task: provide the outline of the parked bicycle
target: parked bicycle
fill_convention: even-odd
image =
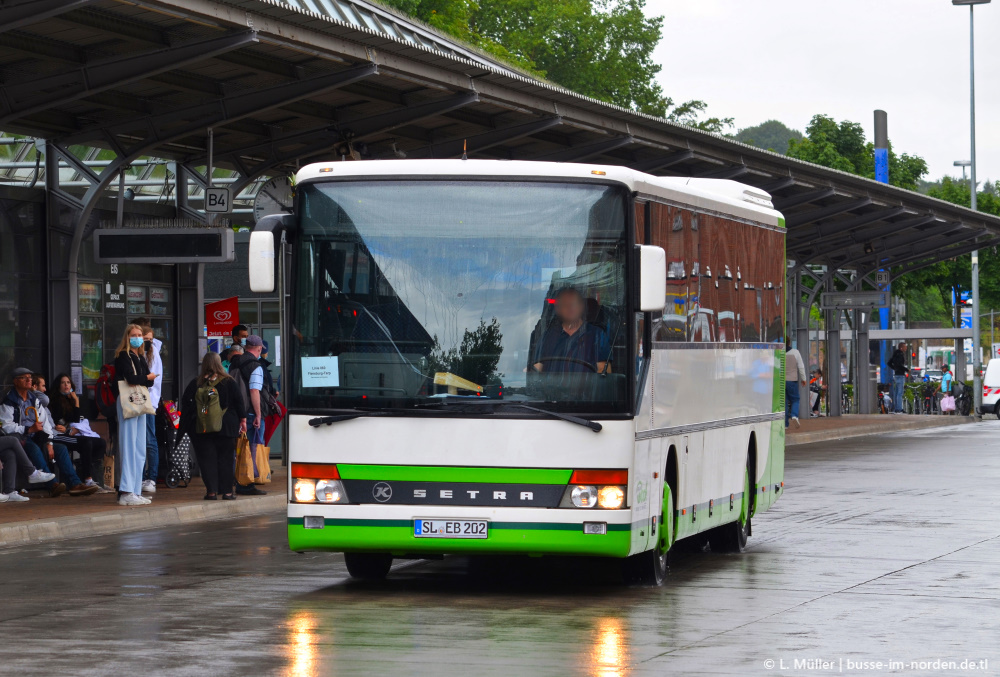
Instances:
[[[956,384],[959,393],[955,396],[956,404],[956,412],[962,416],[970,416],[972,409],[972,399],[973,389],[969,384]]]

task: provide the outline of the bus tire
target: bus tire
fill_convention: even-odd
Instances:
[[[750,510],[751,512],[750,468],[749,463],[745,470],[744,487],[739,517],[736,521],[712,529],[707,532],[708,540],[712,552],[721,553],[740,553],[744,551],[750,533],[751,525]]]
[[[674,505],[672,492],[669,486],[665,484],[664,488],[661,514],[658,519],[660,529],[656,535],[653,549],[626,558],[623,563],[623,576],[627,584],[655,587],[661,586],[665,580],[668,568],[668,556],[674,537],[673,528]]]
[[[344,553],[345,564],[351,577],[363,580],[381,580],[385,579],[390,569],[393,559],[391,555],[371,553]]]

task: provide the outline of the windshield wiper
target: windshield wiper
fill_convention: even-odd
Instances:
[[[509,406],[516,407],[547,415],[572,423],[590,428],[595,433],[599,432],[604,428],[600,423],[579,417],[540,408],[521,403],[509,402],[504,405]]]
[[[490,405],[504,407],[516,407],[543,414],[562,420],[589,428],[596,433],[601,431],[603,427],[600,423],[572,415],[545,409],[518,402],[472,397],[467,398],[461,397],[457,398],[445,397],[436,402],[418,404],[417,407],[444,406],[460,406],[464,405],[477,406],[485,406]]]
[[[331,425],[338,422],[355,419],[360,417],[369,416],[369,412],[357,411],[352,412],[318,417],[310,419],[307,423],[312,427],[318,427],[322,425]]]

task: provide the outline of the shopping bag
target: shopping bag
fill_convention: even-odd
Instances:
[[[269,447],[262,444],[257,444],[255,451],[255,455],[257,474],[253,481],[256,484],[267,484],[271,482],[271,471],[269,463],[270,450]]]
[[[236,482],[241,485],[245,486],[252,485],[255,480],[249,440],[244,432],[241,434],[237,441],[236,462]]]
[[[950,412],[955,411],[956,405],[954,396],[950,395],[947,395],[942,398],[940,407],[942,412]]]
[[[118,380],[119,392],[119,401],[123,414],[124,419],[131,419],[146,414],[155,415],[155,410],[152,406],[148,387],[144,385],[129,385],[126,379]],[[135,364],[129,359],[134,374],[136,373]]]
[[[116,487],[115,478],[115,457],[112,455],[104,455],[103,478],[103,484],[105,487],[110,489]]]

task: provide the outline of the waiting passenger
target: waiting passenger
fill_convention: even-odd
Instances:
[[[0,407],[0,423],[5,434],[19,437],[30,460],[37,469],[48,466],[41,445],[47,448],[48,460],[53,461],[59,469],[63,482],[50,481],[45,483],[53,498],[66,491],[67,484],[71,487],[69,493],[73,496],[89,495],[98,492],[97,486],[87,487],[81,482],[76,472],[67,449],[63,444],[50,442],[54,432],[51,415],[32,387],[33,381],[32,372],[25,368],[18,368],[12,373],[14,386],[6,395]]]
[[[54,441],[66,445],[68,449],[77,451],[80,457],[80,474],[86,486],[99,486],[94,478],[95,472],[101,475],[103,468],[103,460],[107,450],[105,441],[92,432],[88,421],[82,416],[79,399],[69,376],[64,373],[56,377],[57,390],[52,396],[49,408],[53,418],[55,434]]]
[[[610,348],[607,334],[598,327],[587,323],[585,319],[586,301],[578,290],[566,287],[556,293],[555,314],[558,320],[549,327],[540,341],[533,367],[537,372],[554,373],[579,372],[605,373],[610,359]]]
[[[18,473],[28,478],[28,483],[41,483],[50,481],[54,479],[54,474],[38,470],[27,456],[20,441],[14,436],[0,434],[0,473],[2,473],[2,486],[0,486],[0,502],[24,502],[29,500],[27,496],[23,495],[16,490],[16,484]]]

